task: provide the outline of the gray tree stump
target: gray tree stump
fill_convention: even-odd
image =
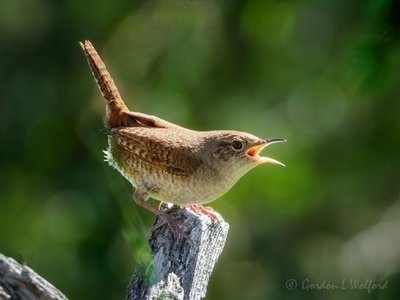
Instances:
[[[227,237],[229,226],[218,213],[219,220],[214,220],[203,214],[199,214],[189,209],[180,209],[176,207],[168,208],[164,205],[164,209],[176,220],[179,226],[192,241],[188,242],[183,236],[175,237],[169,227],[158,218],[156,219],[149,242],[153,255],[151,275],[147,279],[140,264],[136,269],[128,285],[127,300],[151,300],[156,299],[191,300],[203,299],[206,294],[208,281],[217,260],[223,249]]]
[[[36,273],[30,268],[24,265],[19,264],[13,259],[0,254],[0,299],[10,299],[33,300],[39,299],[48,300],[67,300],[67,298],[57,289]]]
[[[152,271],[149,279],[145,277],[140,264],[136,269],[128,286],[127,300],[151,300],[155,299],[172,300],[197,300],[205,297],[209,278],[216,262],[223,249],[228,233],[229,226],[218,213],[219,220],[214,220],[203,214],[199,214],[187,209],[180,209],[176,207],[166,208],[167,213],[171,215],[186,235],[190,238],[190,242],[183,236],[174,236],[167,225],[157,218],[153,228],[149,243],[154,256],[152,262]],[[13,259],[0,254],[0,299],[45,300],[68,300],[65,296],[56,288],[28,267],[18,263]]]

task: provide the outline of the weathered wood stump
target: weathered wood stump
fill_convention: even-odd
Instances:
[[[36,273],[30,268],[17,262],[13,259],[0,254],[0,299],[11,299],[34,300],[38,299],[49,300],[67,300],[67,298],[57,289]]]
[[[167,213],[173,217],[186,236],[182,235],[177,236],[172,233],[169,227],[157,218],[153,228],[149,243],[153,255],[151,275],[147,278],[139,265],[136,269],[128,286],[127,300],[169,299],[178,300],[197,300],[205,297],[209,278],[216,262],[223,249],[227,235],[229,226],[217,212],[218,220],[213,219],[206,215],[194,212],[189,209],[180,209],[176,207],[166,208]],[[27,266],[19,264],[13,259],[0,254],[0,299],[13,299],[32,300],[36,299],[51,300],[68,300],[61,292]]]
[[[167,213],[171,215],[177,222],[179,226],[190,239],[190,242],[183,236],[174,236],[169,227],[157,218],[149,241],[151,250],[154,256],[152,262],[152,273],[147,279],[140,265],[137,267],[129,284],[127,298],[129,300],[171,299],[176,300],[197,300],[205,297],[209,278],[216,262],[223,249],[228,234],[229,224],[225,222],[218,213],[219,220],[215,220],[206,215],[196,213],[189,209],[180,209],[176,207],[167,208]]]

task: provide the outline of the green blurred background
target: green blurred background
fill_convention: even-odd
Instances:
[[[133,204],[131,186],[103,161],[102,151],[106,146],[106,135],[101,131],[104,105],[78,44],[79,40],[90,39],[102,55],[125,100],[132,109],[156,115],[181,125],[200,130],[231,129],[247,131],[262,137],[284,137],[290,141],[267,149],[268,155],[285,163],[288,167],[262,166],[250,172],[228,193],[211,205],[232,225],[226,247],[211,278],[206,299],[400,299],[400,89],[399,80],[400,36],[400,3],[395,0],[336,0],[273,1],[257,0],[96,1],[2,0],[0,6],[0,252],[27,263],[72,299],[124,299],[128,280],[137,262],[148,259],[146,237],[154,216]],[[350,281],[355,279],[383,284],[388,280],[386,288],[370,290],[350,287]],[[339,289],[318,288],[306,284],[323,285],[324,280]],[[293,290],[285,285],[290,278],[298,282]],[[341,288],[343,279],[347,288]]]

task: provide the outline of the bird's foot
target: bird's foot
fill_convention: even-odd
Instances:
[[[165,208],[168,208],[168,203],[164,202],[161,203],[159,209],[156,208],[147,203],[148,195],[145,193],[141,193],[137,190],[133,196],[135,202],[154,213],[163,221],[159,223],[153,227],[153,231],[158,229],[165,224],[167,224],[173,234],[176,238],[183,237],[188,243],[192,245],[193,243],[189,236],[186,234],[182,228],[178,226],[178,225],[171,215],[164,211]]]
[[[205,207],[201,205],[190,205],[189,207],[191,210],[207,216],[214,220],[220,221],[220,216],[215,212],[213,208],[208,206],[206,207]]]
[[[183,237],[188,243],[192,245],[193,243],[190,237],[185,233],[184,229],[180,226],[178,224],[174,218],[166,213],[166,212],[160,210],[160,213],[158,213],[158,217],[162,220],[158,224],[153,227],[153,231],[157,230],[165,224],[168,226],[172,233],[176,238]]]

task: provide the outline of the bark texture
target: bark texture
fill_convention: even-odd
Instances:
[[[172,300],[197,300],[205,297],[209,279],[215,264],[223,249],[227,237],[229,226],[217,212],[218,220],[213,219],[204,214],[194,212],[189,209],[170,208],[164,207],[166,211],[175,221],[180,230],[180,234],[173,233],[170,229],[161,219],[157,218],[153,226],[149,244],[154,256],[152,262],[149,276],[145,276],[145,272],[140,265],[136,268],[128,286],[127,300],[151,300],[155,299]],[[67,300],[66,296],[27,266],[20,264],[13,259],[0,254],[0,299],[42,300]]]
[[[36,273],[30,268],[17,262],[13,259],[0,254],[0,299],[9,299],[34,300],[38,299],[45,300],[66,300],[67,298],[57,289]]]
[[[200,214],[188,209],[173,208],[165,208],[168,214],[172,216],[183,233],[179,235],[173,234],[167,225],[163,223],[158,217],[153,227],[149,243],[154,256],[152,262],[152,271],[149,277],[145,276],[141,266],[137,267],[129,284],[127,298],[129,300],[171,299],[176,300],[196,300],[205,298],[209,278],[216,262],[223,249],[228,234],[229,224],[225,222],[218,213],[219,220],[215,220],[204,214]],[[189,241],[184,235],[190,238]]]

